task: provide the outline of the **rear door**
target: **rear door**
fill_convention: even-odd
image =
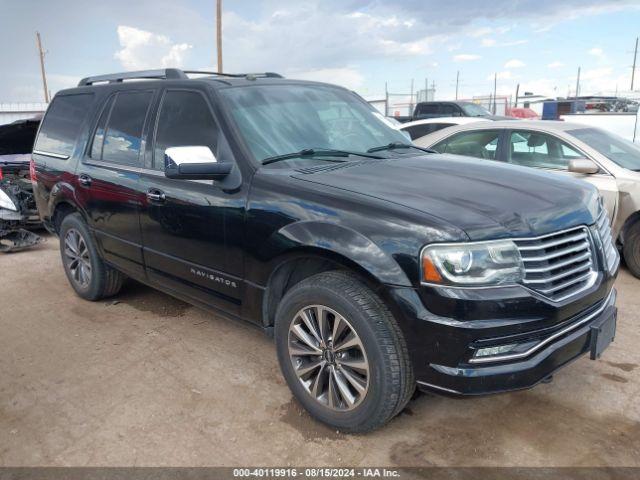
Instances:
[[[594,174],[584,174],[569,172],[568,167],[571,159],[590,158],[577,147],[549,133],[527,130],[522,130],[511,130],[508,134],[508,146],[505,150],[505,160],[509,163],[541,169],[586,181],[597,187],[604,200],[606,208],[611,219],[613,219],[617,207],[618,189],[615,178],[603,169],[599,172]]]
[[[90,225],[106,260],[130,275],[140,277],[144,275],[139,214],[141,199],[139,180],[139,174],[142,164],[145,140],[143,133],[155,92],[148,89],[116,91],[106,100],[94,129],[92,139],[77,170],[78,194],[88,213]]]
[[[246,192],[226,188],[223,181],[169,179],[164,176],[164,152],[167,148],[185,146],[208,146],[219,161],[234,161],[221,133],[205,92],[195,89],[168,89],[163,93],[154,124],[153,149],[149,152],[146,168],[141,174],[142,191],[146,193],[141,214],[141,221],[147,277],[152,283],[187,296],[195,300],[234,314],[239,313],[242,285],[242,269],[241,236]],[[228,243],[228,236],[235,240]]]

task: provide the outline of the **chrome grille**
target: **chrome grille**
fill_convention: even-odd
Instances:
[[[538,292],[547,297],[557,301],[570,297],[587,288],[592,284],[595,273],[591,239],[589,231],[585,226],[532,239],[519,239],[515,241],[521,255],[525,269],[524,285],[533,290]]]
[[[619,255],[616,247],[613,241],[609,218],[606,209],[601,205],[599,214],[596,222],[596,226],[600,239],[607,268],[612,272],[617,268],[619,260]]]

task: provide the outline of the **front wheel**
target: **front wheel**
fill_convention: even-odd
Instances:
[[[625,235],[623,249],[623,255],[626,265],[634,276],[640,278],[640,221],[638,221],[629,228]]]
[[[375,429],[386,423],[405,406],[414,390],[415,384],[404,339],[394,318],[381,299],[356,276],[347,272],[335,271],[318,274],[301,282],[288,291],[279,306],[276,316],[276,341],[280,365],[284,376],[295,397],[315,418],[340,430],[351,432],[363,432]]]

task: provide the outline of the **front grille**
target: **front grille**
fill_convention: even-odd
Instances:
[[[611,273],[617,268],[619,260],[619,255],[616,247],[613,241],[609,218],[606,210],[601,204],[600,213],[597,219],[596,224],[597,230],[599,234],[605,260],[607,267]]]
[[[559,301],[572,296],[589,287],[593,280],[594,274],[594,261],[592,253],[592,244],[589,230],[585,227],[579,227],[574,229],[550,234],[532,239],[523,239],[515,240],[524,263],[525,273],[523,284],[529,288],[551,299]]]

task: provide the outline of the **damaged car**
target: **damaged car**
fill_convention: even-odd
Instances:
[[[39,244],[43,239],[31,230],[41,228],[41,223],[33,195],[30,171],[30,161],[33,144],[41,118],[25,119],[6,125],[0,126],[0,252],[16,251]]]

